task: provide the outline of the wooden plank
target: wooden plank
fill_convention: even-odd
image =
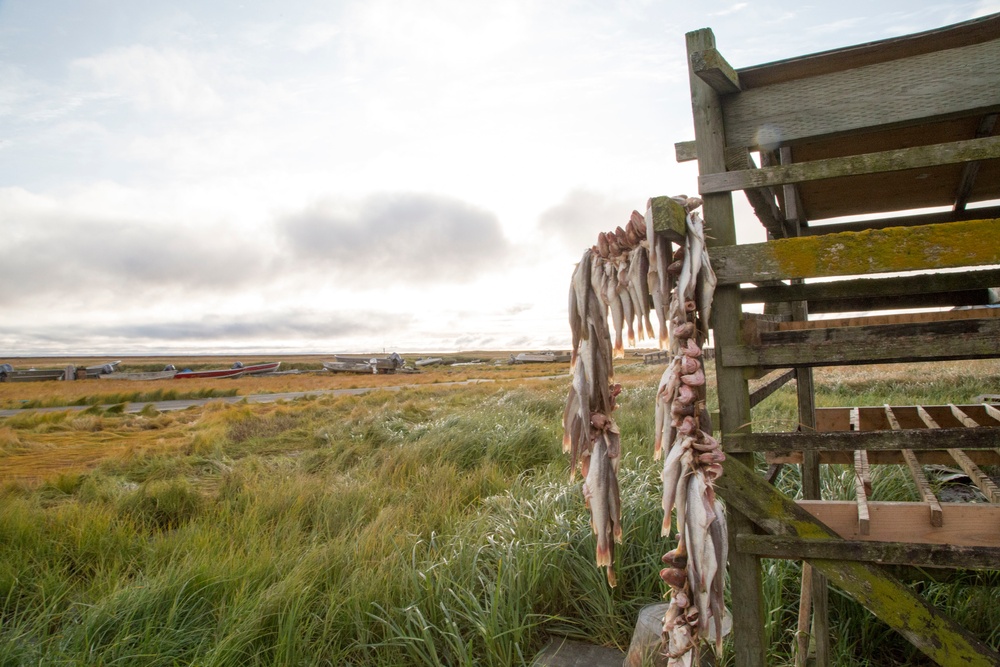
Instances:
[[[916,544],[908,542],[881,542],[831,539],[817,540],[803,540],[782,536],[740,535],[735,548],[767,558],[792,559],[824,558],[836,560],[864,561],[887,565],[903,565],[926,568],[950,568],[974,570],[996,570],[1000,559],[1000,547],[960,546],[949,544]]]
[[[668,196],[650,198],[647,203],[647,210],[645,218],[648,225],[651,221],[656,232],[667,237],[672,242],[683,245],[686,234],[686,218],[687,214],[683,206]]]
[[[827,576],[831,582],[905,637],[927,656],[941,664],[1000,665],[1000,654],[929,605],[908,587],[876,565],[861,562],[816,558],[808,560],[813,567]],[[755,471],[735,458],[728,458],[725,473],[716,483],[716,491],[723,497],[729,509],[750,517],[766,533],[809,540],[825,540],[836,538],[837,534],[824,522],[819,521],[807,511],[806,506],[824,508],[834,503],[827,501],[803,501],[797,504],[764,482]],[[983,521],[981,513],[974,530],[982,532],[984,524],[994,540],[1000,537],[1000,513],[993,522]],[[883,503],[871,503],[873,534],[883,522],[875,508]],[[733,599],[734,608],[740,610],[733,620],[744,614],[737,599]],[[853,503],[847,503],[851,514],[857,519]],[[735,535],[730,543],[736,545],[740,535]],[[737,635],[736,645],[743,639]]]
[[[760,558],[731,549],[729,557],[730,587],[732,604],[740,609],[733,622],[734,648],[733,656],[736,667],[763,667],[766,663],[764,596]],[[706,83],[692,72],[689,57],[689,84],[700,174],[725,171],[725,145],[721,104],[718,94]],[[720,412],[720,430],[725,433],[748,430],[750,422],[749,392],[747,382],[740,369],[726,368],[717,363],[716,369],[719,404],[726,407]],[[719,246],[736,244],[735,220],[731,194],[706,195],[703,204],[707,241],[711,254]],[[713,325],[716,345],[721,348],[738,342],[740,317],[743,310],[737,286],[723,286],[716,289],[713,306]],[[686,33],[687,54],[715,48],[715,38],[710,28]],[[753,532],[753,525],[747,516],[737,510],[730,512],[728,525],[730,543],[739,535]],[[728,458],[729,462],[752,464],[752,455],[736,455]]]
[[[994,206],[960,211],[949,211],[930,213],[923,213],[887,218],[865,219],[842,223],[820,224],[813,224],[802,229],[802,235],[821,235],[851,231],[861,231],[869,229],[882,229],[892,227],[909,227],[977,219],[987,219],[1000,217],[1000,207]]]
[[[883,173],[1000,158],[1000,137],[983,137],[983,138],[928,145],[782,165],[756,169],[747,169],[699,176],[699,193],[704,194],[769,187],[849,176]]]
[[[788,370],[768,380],[763,384],[755,389],[750,395],[749,400],[751,408],[755,407],[789,381],[795,378],[795,370]]]
[[[913,451],[920,465],[935,465],[954,466],[954,461],[945,450]],[[906,462],[900,450],[885,450],[883,451],[868,451],[869,465],[904,465]],[[851,465],[853,461],[853,454],[849,451],[822,451],[818,453],[820,464],[830,464]],[[803,460],[802,452],[790,451],[792,452],[765,452],[766,461],[770,464],[800,464]],[[993,450],[969,450],[965,453],[978,465],[1000,465],[1000,452]]]
[[[712,87],[718,95],[725,95],[740,92],[741,88],[738,75],[716,48],[711,48],[694,52],[689,55],[692,72]]]
[[[1000,264],[1000,244],[983,243],[983,239],[1000,238],[1000,219],[987,219],[903,228],[893,228],[807,237],[787,238],[764,243],[722,246],[715,248],[711,255],[719,286],[768,280],[846,276]]]
[[[910,324],[974,319],[1000,319],[1000,309],[984,307],[961,310],[895,314],[841,318],[832,318],[820,320],[779,322],[774,325],[771,331],[815,330],[820,329],[830,329],[847,327],[878,326],[894,324]]]
[[[935,28],[931,30],[832,50],[739,69],[741,81],[745,89],[761,87],[798,79],[816,76],[963,46],[993,40],[1000,31],[1000,16],[995,14],[952,25]]]
[[[927,544],[950,544],[958,546],[977,546],[1000,548],[1000,505],[979,503],[941,503],[944,521],[941,527],[931,526],[927,519],[926,508],[923,503],[870,501],[871,529],[869,535],[861,535],[858,529],[855,501],[815,501],[801,500],[797,504],[844,539]]]
[[[801,79],[748,90],[725,98],[724,114],[725,144],[729,146],[747,146],[754,149],[790,144],[803,139],[852,133],[879,127],[899,126],[979,112],[988,113],[1000,107],[995,93],[1000,87],[1000,40],[990,41]]]
[[[717,355],[721,365],[727,367],[780,368],[799,366],[819,366],[989,358],[1000,357],[1000,347],[995,343],[1000,337],[1000,318],[874,326],[761,333],[761,345],[739,345],[722,348]]]
[[[723,433],[723,445],[726,453],[739,453],[762,452],[785,453],[804,451],[831,451],[850,452],[861,449],[871,452],[876,451],[899,450],[905,448],[919,451],[947,449],[950,443],[961,442],[964,450],[995,448],[1000,441],[1000,429],[983,429],[949,428],[893,431],[831,432],[806,433],[802,432],[767,433]]]
[[[930,517],[931,526],[939,527],[943,525],[943,515],[940,503],[934,494],[919,462],[913,451],[909,449],[902,449],[901,453],[909,469],[920,496],[927,505]],[[884,409],[888,420],[893,430],[900,430],[900,426],[890,406],[885,404]]]
[[[744,194],[759,221],[774,238],[782,238],[788,235],[785,227],[786,219],[784,214],[777,205],[773,191],[769,188],[745,189]],[[727,151],[727,169],[757,169],[756,165],[749,154],[745,149],[739,149],[733,152]]]
[[[965,426],[971,428],[976,428],[980,425],[960,408],[953,404],[948,404],[948,407],[956,418]]]
[[[965,163],[956,193],[953,210],[960,211],[965,209],[979,173],[980,162],[976,161]],[[997,114],[988,114],[982,118],[975,135],[978,138],[988,136],[992,133],[997,120]]]
[[[843,312],[849,310],[880,310],[868,305],[881,298],[887,310],[938,305],[986,305],[990,302],[988,288],[1000,285],[1000,269],[981,270],[875,278],[866,278],[804,283],[791,285],[777,281],[767,285],[741,288],[741,296],[745,304],[804,300],[809,302],[810,313],[825,312]]]
[[[854,468],[855,472],[854,479],[858,532],[862,535],[866,536],[870,534],[870,518],[868,508],[868,504],[867,493],[870,493],[870,479],[868,482],[868,487],[866,489],[865,478],[869,475],[867,459],[864,451],[854,451]]]
[[[981,491],[989,502],[994,503],[1000,503],[1000,490],[990,477],[981,470],[962,450],[955,448],[951,448],[947,451]]]
[[[697,158],[697,145],[695,141],[683,141],[674,144],[676,161],[679,163],[696,160]]]

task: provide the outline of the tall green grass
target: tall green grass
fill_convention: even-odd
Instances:
[[[568,382],[561,380],[506,387],[491,385],[380,392],[358,397],[330,397],[268,405],[213,405],[184,416],[190,443],[177,454],[154,453],[109,461],[91,472],[56,476],[37,487],[12,483],[0,488],[0,665],[102,664],[107,665],[526,665],[553,633],[626,648],[640,607],[661,600],[660,557],[672,544],[660,537],[659,469],[651,460],[654,378],[638,372],[627,380],[616,417],[623,436],[621,478],[625,539],[617,548],[618,587],[611,590],[594,562],[595,547],[578,479],[570,484],[559,425]],[[907,644],[850,601],[833,594],[830,604],[837,664],[887,665],[920,658]],[[972,576],[956,583],[916,584],[995,646],[1000,625],[995,580]],[[770,664],[789,664],[798,594],[798,563],[765,560]],[[32,431],[74,428],[68,416],[19,415],[0,431],[0,457],[21,450]],[[795,416],[787,388],[754,412],[754,419],[780,424]],[[164,416],[100,414],[100,432],[133,431]],[[846,472],[830,468],[823,479],[831,494],[841,493]],[[903,482],[876,476],[876,492],[891,498]],[[790,467],[779,482],[791,493],[796,493],[796,471]]]

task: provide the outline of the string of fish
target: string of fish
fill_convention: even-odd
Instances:
[[[655,247],[660,256],[654,258],[668,291],[669,347],[671,358],[658,386],[655,409],[654,459],[663,458],[662,480],[664,517],[660,534],[667,538],[671,533],[671,513],[675,519],[676,546],[661,558],[665,566],[659,574],[668,587],[669,604],[663,622],[663,643],[670,667],[698,664],[701,640],[709,636],[710,623],[714,622],[717,652],[721,650],[725,573],[728,550],[728,538],[723,506],[715,494],[713,483],[721,474],[725,457],[718,442],[713,437],[706,401],[702,346],[707,338],[712,299],[716,282],[705,245],[704,225],[699,213],[688,208],[686,241],[667,259],[663,244]]]

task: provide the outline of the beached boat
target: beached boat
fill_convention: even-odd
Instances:
[[[521,353],[514,356],[513,363],[551,363],[556,362],[561,363],[570,362],[571,356],[569,353],[543,352],[539,353]]]
[[[420,367],[435,365],[443,363],[443,358],[436,357],[427,358],[419,359],[414,362],[414,366],[419,368]]]
[[[0,367],[0,382],[19,382],[42,381],[62,380],[65,376],[66,369],[36,369],[16,370],[9,364],[2,364]]]
[[[117,372],[99,375],[98,378],[102,380],[148,381],[174,378],[178,372],[175,368],[170,370],[147,372]]]
[[[244,372],[245,375],[259,375],[272,373],[277,371],[281,364],[281,362],[269,362],[247,365],[241,364],[243,363],[238,361],[233,364],[233,368],[241,368]]]
[[[377,365],[364,361],[339,361],[333,361],[323,362],[324,369],[331,372],[343,372],[354,373],[373,374],[378,372]]]
[[[200,371],[189,370],[183,370],[176,373],[172,379],[190,379],[221,378],[236,378],[242,376],[245,372],[243,368],[232,368],[228,369],[198,370]]]
[[[85,367],[86,377],[90,379],[101,377],[108,374],[112,374],[116,372],[117,367],[121,364],[121,360],[114,361],[98,365],[90,366]]]

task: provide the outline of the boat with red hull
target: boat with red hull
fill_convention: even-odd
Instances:
[[[268,362],[256,364],[245,365],[241,362],[236,361],[231,368],[227,369],[197,370],[183,370],[174,375],[174,379],[211,378],[234,378],[246,375],[259,375],[276,372],[282,362]]]

